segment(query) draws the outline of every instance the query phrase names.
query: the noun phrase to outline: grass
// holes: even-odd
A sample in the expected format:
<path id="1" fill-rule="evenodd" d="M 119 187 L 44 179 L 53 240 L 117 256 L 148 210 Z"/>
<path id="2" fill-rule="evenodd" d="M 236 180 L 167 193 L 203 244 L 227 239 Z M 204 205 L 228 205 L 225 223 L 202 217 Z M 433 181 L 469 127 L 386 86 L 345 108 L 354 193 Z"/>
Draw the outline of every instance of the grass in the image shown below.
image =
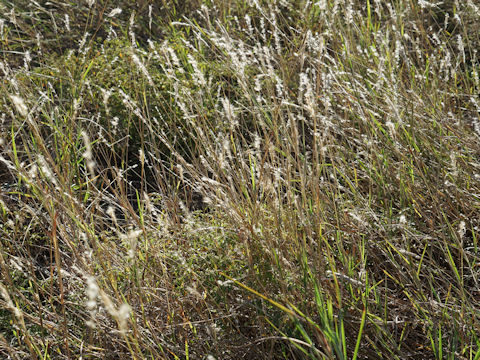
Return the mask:
<path id="1" fill-rule="evenodd" d="M 480 359 L 479 265 L 480 163 L 479 82 L 480 8 L 472 1 L 276 1 L 143 1 L 27 2 L 0 1 L 1 84 L 0 89 L 0 219 L 0 355 L 16 359 Z"/>

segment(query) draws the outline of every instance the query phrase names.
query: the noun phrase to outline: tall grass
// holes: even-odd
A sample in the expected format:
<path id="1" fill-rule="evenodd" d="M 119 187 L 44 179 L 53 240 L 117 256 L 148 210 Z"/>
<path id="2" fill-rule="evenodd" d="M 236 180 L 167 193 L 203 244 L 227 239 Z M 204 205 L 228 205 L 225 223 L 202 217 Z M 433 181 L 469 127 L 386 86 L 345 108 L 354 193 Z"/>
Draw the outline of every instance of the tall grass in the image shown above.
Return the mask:
<path id="1" fill-rule="evenodd" d="M 107 2 L 93 0 L 69 5 L 59 2 L 0 2 L 0 39 L 2 46 L 0 109 L 1 246 L 0 251 L 0 354 L 13 359 L 83 358 L 184 359 L 480 359 L 479 332 L 478 248 L 480 193 L 479 59 L 480 7 L 472 1 L 278 1 Z"/>

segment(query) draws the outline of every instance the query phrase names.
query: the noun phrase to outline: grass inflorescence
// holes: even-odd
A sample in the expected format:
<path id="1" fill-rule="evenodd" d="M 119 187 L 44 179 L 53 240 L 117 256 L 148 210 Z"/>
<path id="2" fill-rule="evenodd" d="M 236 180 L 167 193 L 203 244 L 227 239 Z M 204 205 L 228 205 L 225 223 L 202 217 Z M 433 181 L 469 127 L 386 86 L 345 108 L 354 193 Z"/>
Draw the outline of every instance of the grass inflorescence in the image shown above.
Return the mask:
<path id="1" fill-rule="evenodd" d="M 0 357 L 15 359 L 450 359 L 480 359 L 479 227 L 480 223 L 480 63 L 477 52 L 480 45 L 480 6 L 474 1 L 354 1 L 334 0 L 306 1 L 258 0 L 120 1 L 93 0 L 77 1 L 0 1 L 0 84 Z"/>

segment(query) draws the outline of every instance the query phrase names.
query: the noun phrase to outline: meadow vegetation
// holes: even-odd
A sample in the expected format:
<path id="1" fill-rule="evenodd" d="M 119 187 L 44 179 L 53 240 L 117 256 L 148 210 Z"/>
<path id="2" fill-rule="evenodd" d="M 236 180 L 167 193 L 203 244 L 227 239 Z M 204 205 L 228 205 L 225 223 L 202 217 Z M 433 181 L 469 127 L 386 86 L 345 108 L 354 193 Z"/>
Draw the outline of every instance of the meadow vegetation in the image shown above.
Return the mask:
<path id="1" fill-rule="evenodd" d="M 186 1 L 120 0 L 51 1 L 0 0 L 0 358 L 20 359 L 480 359 L 480 97 L 480 6 L 475 0 L 317 0 L 190 0 Z"/>

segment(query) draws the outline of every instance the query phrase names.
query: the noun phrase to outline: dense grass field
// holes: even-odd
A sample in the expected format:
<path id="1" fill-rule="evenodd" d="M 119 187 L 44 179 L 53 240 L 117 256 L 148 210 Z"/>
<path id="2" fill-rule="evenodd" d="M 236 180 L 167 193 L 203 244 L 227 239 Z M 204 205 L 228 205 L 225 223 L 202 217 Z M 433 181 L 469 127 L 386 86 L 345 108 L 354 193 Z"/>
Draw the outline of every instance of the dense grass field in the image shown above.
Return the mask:
<path id="1" fill-rule="evenodd" d="M 0 1 L 0 359 L 480 359 L 480 54 L 480 4 L 474 0 L 318 0 L 160 0 Z"/>

